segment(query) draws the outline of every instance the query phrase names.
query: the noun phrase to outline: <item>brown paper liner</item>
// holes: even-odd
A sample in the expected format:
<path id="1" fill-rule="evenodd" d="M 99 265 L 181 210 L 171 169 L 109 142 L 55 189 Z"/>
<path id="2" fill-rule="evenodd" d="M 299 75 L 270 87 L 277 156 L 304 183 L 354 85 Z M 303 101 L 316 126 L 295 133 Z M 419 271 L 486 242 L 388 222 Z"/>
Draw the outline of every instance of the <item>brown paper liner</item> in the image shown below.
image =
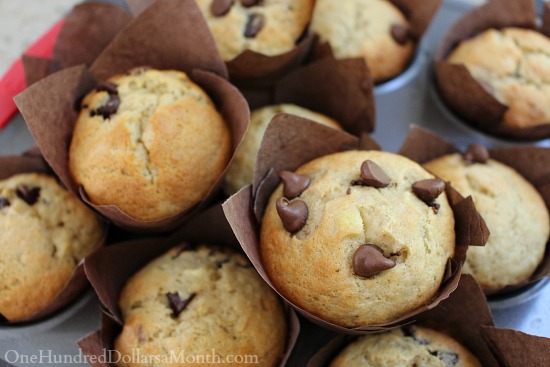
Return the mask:
<path id="1" fill-rule="evenodd" d="M 98 359 L 97 363 L 90 363 L 94 366 L 112 366 L 112 364 L 101 363 L 100 356 L 105 356 L 106 350 L 113 350 L 113 344 L 116 336 L 120 333 L 123 322 L 123 318 L 118 306 L 119 295 L 129 278 L 140 269 L 152 260 L 175 246 L 185 242 L 193 244 L 208 244 L 238 248 L 238 244 L 224 216 L 220 205 L 216 205 L 202 212 L 169 237 L 160 237 L 137 240 L 116 244 L 102 249 L 86 259 L 84 266 L 88 278 L 99 298 L 102 310 L 102 322 L 100 330 L 81 339 L 78 343 L 84 354 L 89 357 Z M 287 307 L 288 333 L 287 346 L 279 366 L 283 367 L 293 348 L 299 333 L 300 326 L 296 315 L 291 308 Z"/>
<path id="2" fill-rule="evenodd" d="M 461 41 L 472 37 L 485 30 L 492 28 L 518 27 L 533 29 L 547 34 L 550 27 L 550 16 L 548 12 L 548 4 L 546 4 L 542 27 L 537 27 L 534 0 L 492 0 L 482 6 L 478 7 L 467 13 L 448 30 L 435 55 L 435 73 L 438 89 L 441 97 L 447 106 L 473 127 L 497 137 L 526 141 L 542 139 L 550 136 L 550 125 L 541 124 L 526 128 L 514 128 L 506 126 L 501 122 L 508 107 L 499 102 L 479 84 L 462 64 L 451 64 L 446 61 L 449 54 Z"/>
<path id="3" fill-rule="evenodd" d="M 409 31 L 410 35 L 418 46 L 422 37 L 429 26 L 441 3 L 441 0 L 388 0 L 400 10 L 407 19 L 409 23 Z M 322 42 L 317 44 L 312 52 L 312 58 L 315 59 L 321 58 L 329 55 L 333 55 L 330 45 L 326 42 Z M 385 79 L 378 80 L 374 80 L 374 84 L 380 84 L 389 80 Z M 397 77 L 401 74 L 394 76 L 393 78 Z M 407 69 L 405 68 L 403 72 Z"/>
<path id="4" fill-rule="evenodd" d="M 88 285 L 87 279 L 84 273 L 83 260 L 77 266 L 73 274 L 64 287 L 49 304 L 34 314 L 25 319 L 15 322 L 5 321 L 8 325 L 13 324 L 26 323 L 39 320 L 52 314 L 73 302 L 85 289 Z M 44 160 L 35 149 L 31 149 L 22 156 L 8 156 L 0 157 L 0 180 L 6 179 L 14 175 L 24 173 L 38 173 L 52 175 L 52 172 Z M 103 226 L 103 237 L 96 246 L 94 251 L 103 247 L 108 231 L 107 226 Z M 0 313 L 0 319 L 5 320 L 5 319 Z"/>
<path id="5" fill-rule="evenodd" d="M 31 85 L 37 81 L 56 71 L 81 64 L 91 65 L 95 59 L 107 45 L 132 19 L 131 15 L 118 5 L 94 2 L 86 2 L 75 6 L 65 18 L 54 47 L 51 59 L 37 58 L 25 54 L 23 62 L 27 85 Z"/>
<path id="6" fill-rule="evenodd" d="M 479 286 L 471 276 L 465 274 L 460 280 L 458 287 L 447 299 L 443 301 L 435 308 L 415 318 L 414 323 L 438 330 L 449 335 L 459 342 L 474 354 L 484 367 L 496 367 L 501 366 L 495 358 L 485 340 L 484 327 L 494 330 L 492 317 L 484 295 Z M 340 336 L 335 338 L 322 348 L 309 360 L 307 367 L 327 367 L 332 359 L 355 338 L 348 336 Z"/>
<path id="7" fill-rule="evenodd" d="M 448 263 L 445 277 L 437 294 L 431 302 L 388 323 L 375 325 L 367 325 L 357 328 L 347 328 L 325 321 L 293 304 L 273 286 L 262 264 L 259 249 L 259 233 L 260 221 L 268 199 L 280 181 L 275 173 L 284 169 L 293 171 L 303 164 L 318 157 L 340 151 L 358 148 L 359 139 L 344 132 L 338 131 L 292 115 L 280 114 L 274 117 L 267 129 L 261 145 L 255 170 L 253 184 L 245 187 L 226 201 L 223 205 L 224 212 L 241 246 L 263 279 L 301 314 L 313 322 L 331 330 L 344 333 L 362 333 L 383 330 L 403 324 L 409 319 L 435 307 L 457 287 L 462 264 L 464 260 L 467 246 L 471 244 L 483 245 L 486 240 L 483 232 L 469 231 L 470 238 L 466 238 L 457 231 L 457 241 L 455 249 L 455 255 Z M 480 224 L 482 220 L 469 199 L 464 199 L 448 185 L 450 202 L 457 223 Z M 378 149 L 378 145 L 363 136 L 361 143 L 361 149 Z"/>
<path id="8" fill-rule="evenodd" d="M 542 197 L 550 212 L 550 148 L 523 146 L 516 147 L 506 147 L 489 149 L 490 157 L 513 168 L 535 187 Z M 404 143 L 400 153 L 406 155 L 421 164 L 444 155 L 459 152 L 459 149 L 432 132 L 415 127 L 410 132 Z M 550 246 L 547 246 L 544 258 L 528 281 L 512 286 L 508 286 L 498 291 L 486 289 L 484 290 L 487 295 L 501 295 L 518 290 L 543 278 L 550 275 Z"/>
<path id="9" fill-rule="evenodd" d="M 483 336 L 495 356 L 502 366 L 513 367 L 538 366 L 550 366 L 550 339 L 531 335 L 516 330 L 508 329 L 500 329 L 489 326 L 483 326 L 481 329 Z"/>
<path id="10" fill-rule="evenodd" d="M 214 196 L 219 187 L 223 172 L 204 200 L 189 210 L 155 221 L 141 221 L 131 217 L 113 205 L 95 205 L 90 202 L 83 191 L 72 180 L 68 166 L 68 150 L 78 112 L 74 109 L 77 101 L 95 86 L 96 82 L 119 73 L 124 73 L 133 68 L 145 65 L 159 69 L 173 69 L 182 70 L 210 96 L 232 131 L 233 154 L 248 127 L 249 111 L 246 102 L 240 93 L 225 79 L 226 69 L 217 52 L 212 38 L 198 8 L 193 0 L 158 0 L 131 23 L 111 42 L 88 70 L 83 66 L 68 68 L 51 75 L 30 87 L 14 99 L 45 158 L 63 183 L 74 193 L 80 194 L 81 198 L 105 217 L 122 228 L 137 231 L 166 231 L 180 224 Z M 181 34 L 193 35 L 181 38 Z"/>

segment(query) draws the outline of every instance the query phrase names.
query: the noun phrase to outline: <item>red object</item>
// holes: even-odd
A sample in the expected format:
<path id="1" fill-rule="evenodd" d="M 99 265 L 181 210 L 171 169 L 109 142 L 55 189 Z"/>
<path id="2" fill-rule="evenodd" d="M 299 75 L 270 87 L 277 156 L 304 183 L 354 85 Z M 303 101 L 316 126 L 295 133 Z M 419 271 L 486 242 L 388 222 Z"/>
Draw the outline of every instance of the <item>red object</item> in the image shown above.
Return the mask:
<path id="1" fill-rule="evenodd" d="M 21 92 L 26 88 L 25 75 L 21 58 L 18 58 L 10 67 L 4 76 L 0 80 L 0 129 L 2 129 L 10 120 L 17 110 L 15 103 L 13 101 L 13 97 Z M 61 20 L 43 35 L 24 52 L 25 54 L 38 57 L 49 58 L 51 57 L 56 39 L 63 24 L 63 20 Z"/>

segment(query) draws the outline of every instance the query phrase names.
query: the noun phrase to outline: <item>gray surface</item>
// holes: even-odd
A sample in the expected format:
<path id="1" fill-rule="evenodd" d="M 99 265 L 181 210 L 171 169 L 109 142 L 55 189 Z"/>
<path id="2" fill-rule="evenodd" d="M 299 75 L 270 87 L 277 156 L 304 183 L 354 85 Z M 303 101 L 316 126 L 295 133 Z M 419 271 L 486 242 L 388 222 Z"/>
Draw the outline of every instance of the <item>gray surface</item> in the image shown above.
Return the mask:
<path id="1" fill-rule="evenodd" d="M 431 65 L 433 51 L 439 39 L 449 25 L 464 12 L 467 7 L 447 0 L 439 12 L 422 44 L 421 51 L 408 71 L 391 82 L 376 88 L 377 126 L 374 136 L 385 150 L 397 151 L 406 134 L 411 123 L 432 129 L 459 146 L 464 147 L 473 142 L 480 142 L 490 146 L 506 145 L 508 142 L 488 137 L 465 126 L 443 107 L 434 90 Z M 66 354 L 78 358 L 79 354 L 75 341 L 99 327 L 99 314 L 95 297 L 90 292 L 76 304 L 43 322 L 19 327 L 0 327 L 0 358 L 19 366 L 25 365 L 14 361 L 15 353 L 4 355 L 9 350 L 39 356 L 42 349 L 43 362 L 47 362 L 50 349 L 53 356 Z M 495 319 L 496 326 L 511 328 L 535 335 L 550 337 L 550 284 L 546 281 L 538 284 L 533 288 L 514 297 L 490 303 Z M 17 154 L 33 146 L 34 142 L 21 117 L 17 116 L 11 124 L 0 132 L 0 155 Z M 321 345 L 330 334 L 314 328 L 306 328 L 309 334 L 304 336 L 306 347 L 293 358 L 290 365 L 303 365 L 306 349 L 311 352 Z M 55 365 L 72 366 L 82 366 L 86 363 L 54 363 Z M 549 141 L 536 143 L 543 146 L 550 146 Z M 45 363 L 32 363 L 37 366 L 52 365 Z M 0 360 L 0 366 L 6 365 L 4 361 Z"/>

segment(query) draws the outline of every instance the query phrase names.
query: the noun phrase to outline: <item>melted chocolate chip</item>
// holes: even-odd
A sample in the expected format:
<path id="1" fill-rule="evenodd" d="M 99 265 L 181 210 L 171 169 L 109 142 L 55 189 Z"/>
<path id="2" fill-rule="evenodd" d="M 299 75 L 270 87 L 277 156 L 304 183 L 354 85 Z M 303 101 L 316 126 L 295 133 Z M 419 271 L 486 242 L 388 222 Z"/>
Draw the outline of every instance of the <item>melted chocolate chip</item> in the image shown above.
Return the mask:
<path id="1" fill-rule="evenodd" d="M 307 205 L 304 201 L 300 200 L 296 200 L 289 202 L 289 200 L 283 197 L 282 197 L 277 200 L 276 204 L 276 208 L 283 225 L 283 226 L 289 233 L 293 234 L 299 231 L 304 227 L 307 222 L 308 217 L 309 213 Z"/>
<path id="2" fill-rule="evenodd" d="M 228 13 L 231 8 L 233 4 L 233 0 L 213 0 L 210 7 L 211 14 L 217 17 L 218 17 L 222 16 Z"/>
<path id="3" fill-rule="evenodd" d="M 283 196 L 288 199 L 292 199 L 301 195 L 302 192 L 307 189 L 311 181 L 309 177 L 304 175 L 298 174 L 288 171 L 282 171 L 278 174 L 283 183 L 284 187 L 283 192 Z"/>
<path id="4" fill-rule="evenodd" d="M 459 361 L 459 357 L 457 353 L 444 351 L 430 351 L 431 355 L 435 356 L 445 363 L 445 367 L 451 367 L 456 365 Z"/>
<path id="5" fill-rule="evenodd" d="M 116 112 L 119 106 L 120 102 L 118 95 L 119 94 L 109 94 L 109 98 L 106 104 L 98 108 L 90 113 L 92 117 L 96 115 L 100 115 L 105 119 L 107 119 Z"/>
<path id="6" fill-rule="evenodd" d="M 230 262 L 230 259 L 228 258 L 221 260 L 215 263 L 217 269 L 222 268 L 223 264 Z"/>
<path id="7" fill-rule="evenodd" d="M 483 145 L 479 144 L 472 144 L 470 145 L 469 145 L 465 154 L 464 157 L 468 162 L 475 163 L 486 163 L 490 156 L 488 151 Z"/>
<path id="8" fill-rule="evenodd" d="M 10 202 L 7 198 L 3 197 L 0 197 L 0 209 L 2 208 L 9 207 L 11 203 Z"/>
<path id="9" fill-rule="evenodd" d="M 188 298 L 184 299 L 180 298 L 178 292 L 176 292 L 172 293 L 170 292 L 166 294 L 166 295 L 168 299 L 171 310 L 172 309 L 174 317 L 178 317 L 181 312 L 185 309 L 194 298 L 196 295 L 196 293 L 192 293 Z"/>
<path id="10" fill-rule="evenodd" d="M 113 83 L 109 82 L 99 82 L 95 89 L 98 91 L 105 91 L 109 93 L 110 94 L 118 94 L 117 87 L 117 85 Z"/>
<path id="11" fill-rule="evenodd" d="M 377 188 L 381 188 L 389 186 L 390 180 L 386 173 L 382 169 L 381 167 L 371 160 L 367 160 L 362 163 L 361 168 L 360 180 L 355 180 L 351 182 L 352 185 L 369 186 Z"/>
<path id="12" fill-rule="evenodd" d="M 429 206 L 433 207 L 437 210 L 439 207 L 439 205 L 433 201 L 445 190 L 445 183 L 443 180 L 436 178 L 432 179 L 428 179 L 415 182 L 412 186 L 412 190 L 417 197 Z"/>
<path id="13" fill-rule="evenodd" d="M 400 45 L 404 45 L 411 39 L 410 34 L 409 28 L 406 26 L 398 24 L 394 24 L 391 28 L 391 35 L 394 40 Z"/>
<path id="14" fill-rule="evenodd" d="M 385 257 L 382 251 L 377 245 L 367 244 L 359 247 L 354 254 L 352 263 L 355 274 L 363 277 L 367 277 L 375 275 L 383 271 L 395 267 L 395 262 Z"/>
<path id="15" fill-rule="evenodd" d="M 262 29 L 264 25 L 264 16 L 261 14 L 255 13 L 248 15 L 248 20 L 246 26 L 245 25 L 244 36 L 247 38 L 254 38 Z"/>
<path id="16" fill-rule="evenodd" d="M 260 0 L 240 0 L 242 6 L 247 7 L 251 7 L 256 5 L 260 3 Z"/>
<path id="17" fill-rule="evenodd" d="M 429 341 L 425 339 L 421 339 L 416 336 L 416 327 L 415 327 L 411 325 L 409 326 L 405 326 L 401 329 L 405 337 L 409 337 L 413 338 L 415 342 L 421 345 L 428 345 Z"/>
<path id="18" fill-rule="evenodd" d="M 36 187 L 30 188 L 26 185 L 22 184 L 17 187 L 16 192 L 17 196 L 24 201 L 29 205 L 32 205 L 36 203 L 40 195 L 40 193 L 41 187 Z"/>

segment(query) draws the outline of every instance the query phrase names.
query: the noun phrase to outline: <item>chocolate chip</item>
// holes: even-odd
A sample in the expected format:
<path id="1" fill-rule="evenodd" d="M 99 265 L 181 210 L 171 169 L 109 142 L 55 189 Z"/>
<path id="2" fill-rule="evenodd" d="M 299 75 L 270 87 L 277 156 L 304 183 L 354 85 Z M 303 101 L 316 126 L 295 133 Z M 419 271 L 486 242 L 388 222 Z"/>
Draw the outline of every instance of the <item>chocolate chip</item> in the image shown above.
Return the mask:
<path id="1" fill-rule="evenodd" d="M 416 336 L 416 327 L 412 326 L 406 326 L 401 329 L 405 337 L 409 337 L 413 338 L 415 342 L 421 345 L 428 345 L 429 341 L 426 339 L 421 339 Z"/>
<path id="2" fill-rule="evenodd" d="M 457 353 L 444 351 L 430 351 L 431 355 L 435 356 L 445 363 L 445 367 L 451 367 L 456 365 L 459 361 L 459 357 Z"/>
<path id="3" fill-rule="evenodd" d="M 385 257 L 382 251 L 377 245 L 367 244 L 359 247 L 354 254 L 352 263 L 355 274 L 363 277 L 367 277 L 375 275 L 383 271 L 395 267 L 395 262 Z"/>
<path id="4" fill-rule="evenodd" d="M 2 208 L 9 207 L 11 203 L 10 202 L 7 198 L 3 197 L 0 197 L 0 209 Z"/>
<path id="5" fill-rule="evenodd" d="M 231 259 L 227 258 L 216 262 L 216 268 L 222 268 L 223 264 L 230 262 L 230 260 Z"/>
<path id="6" fill-rule="evenodd" d="M 255 13 L 248 15 L 248 20 L 246 26 L 245 25 L 244 36 L 247 38 L 253 38 L 260 32 L 264 25 L 264 16 L 261 14 Z"/>
<path id="7" fill-rule="evenodd" d="M 91 116 L 100 115 L 105 119 L 107 119 L 116 112 L 119 106 L 120 102 L 118 95 L 119 94 L 109 94 L 109 98 L 106 104 L 102 106 L 101 106 L 94 111 L 91 111 Z"/>
<path id="8" fill-rule="evenodd" d="M 256 5 L 261 2 L 259 1 L 261 0 L 240 0 L 242 6 L 247 7 L 251 7 Z"/>
<path id="9" fill-rule="evenodd" d="M 307 189 L 311 181 L 309 177 L 304 175 L 299 174 L 288 171 L 282 171 L 278 174 L 283 183 L 284 187 L 283 192 L 283 196 L 288 199 L 292 199 L 301 195 L 304 190 Z"/>
<path id="10" fill-rule="evenodd" d="M 301 230 L 305 225 L 307 221 L 309 212 L 307 205 L 304 201 L 300 200 L 294 200 L 290 202 L 287 198 L 282 197 L 277 200 L 276 204 L 276 208 L 284 228 L 289 232 L 293 234 Z"/>
<path id="11" fill-rule="evenodd" d="M 362 163 L 361 168 L 361 179 L 352 181 L 351 184 L 354 185 L 369 186 L 377 188 L 381 188 L 386 187 L 390 184 L 390 180 L 386 173 L 382 169 L 381 167 L 371 160 L 367 160 Z"/>
<path id="12" fill-rule="evenodd" d="M 351 188 L 347 188 L 346 193 L 348 195 L 352 194 L 351 193 Z"/>
<path id="13" fill-rule="evenodd" d="M 436 178 L 432 179 L 427 179 L 415 182 L 412 186 L 412 190 L 417 197 L 429 206 L 434 207 L 437 205 L 437 209 L 439 208 L 438 204 L 433 201 L 445 190 L 445 183 L 443 180 Z"/>
<path id="14" fill-rule="evenodd" d="M 40 195 L 40 193 L 41 187 L 36 187 L 30 188 L 26 185 L 22 184 L 17 187 L 16 192 L 17 196 L 28 204 L 32 205 L 36 203 Z"/>
<path id="15" fill-rule="evenodd" d="M 196 295 L 196 293 L 192 293 L 189 297 L 185 299 L 181 299 L 177 291 L 173 293 L 170 292 L 166 294 L 167 298 L 168 298 L 169 304 L 173 312 L 173 317 L 178 317 L 181 312 L 185 309 L 194 298 Z"/>
<path id="16" fill-rule="evenodd" d="M 410 32 L 408 27 L 400 24 L 394 24 L 391 28 L 391 35 L 396 42 L 401 45 L 405 45 L 411 38 L 410 36 Z"/>
<path id="17" fill-rule="evenodd" d="M 479 144 L 472 144 L 470 145 L 469 145 L 465 154 L 464 157 L 468 162 L 475 163 L 486 163 L 490 156 L 488 151 L 483 145 Z"/>
<path id="18" fill-rule="evenodd" d="M 233 4 L 233 0 L 213 0 L 211 4 L 210 9 L 211 13 L 215 16 L 218 17 L 222 16 L 228 13 L 231 8 Z"/>
<path id="19" fill-rule="evenodd" d="M 109 82 L 100 82 L 96 87 L 95 89 L 98 91 L 105 91 L 109 93 L 110 94 L 118 94 L 117 87 L 117 85 L 113 83 Z"/>

